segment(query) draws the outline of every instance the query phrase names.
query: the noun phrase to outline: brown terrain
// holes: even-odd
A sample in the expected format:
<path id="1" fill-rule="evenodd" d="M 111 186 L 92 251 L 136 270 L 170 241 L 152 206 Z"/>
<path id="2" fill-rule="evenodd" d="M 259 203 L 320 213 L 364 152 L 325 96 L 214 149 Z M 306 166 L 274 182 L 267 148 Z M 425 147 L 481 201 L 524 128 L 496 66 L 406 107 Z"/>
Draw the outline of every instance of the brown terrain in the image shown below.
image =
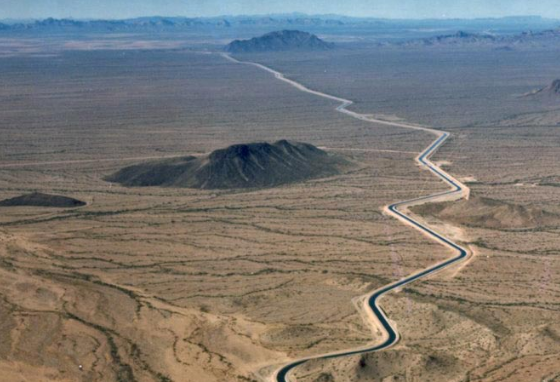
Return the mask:
<path id="1" fill-rule="evenodd" d="M 451 202 L 432 204 L 424 204 L 418 207 L 412 208 L 413 212 L 423 215 L 433 216 L 445 221 L 452 222 L 460 225 L 493 229 L 531 229 L 544 228 L 548 226 L 554 226 L 560 222 L 560 215 L 554 214 L 537 207 L 527 206 L 481 197 L 474 196 L 466 200 L 464 199 L 457 202 Z"/>
<path id="2" fill-rule="evenodd" d="M 445 185 L 415 165 L 414 159 L 434 138 L 428 133 L 357 121 L 334 111 L 337 103 L 303 93 L 255 67 L 235 64 L 218 55 L 182 50 L 126 50 L 56 51 L 53 58 L 16 54 L 0 59 L 0 133 L 0 198 L 7 199 L 34 192 L 70 196 L 88 204 L 80 208 L 3 207 L 0 217 L 0 381 L 256 381 L 288 360 L 362 345 L 376 338 L 352 304 L 351 299 L 450 257 L 448 250 L 381 212 L 386 204 L 445 190 Z M 556 67 L 553 52 L 537 51 L 532 58 L 516 52 L 459 53 L 481 71 L 468 85 L 442 81 L 431 88 L 434 60 L 442 79 L 457 77 L 457 53 L 420 54 L 414 73 L 408 71 L 410 52 L 386 50 L 386 62 L 376 61 L 379 51 L 347 52 L 339 49 L 318 54 L 244 57 L 268 64 L 310 87 L 352 99 L 358 111 L 437 126 L 448 126 L 453 136 L 433 159 L 473 189 L 469 201 L 414 207 L 412 213 L 475 252 L 468 262 L 383 298 L 382 306 L 402 334 L 399 343 L 387 351 L 335 360 L 310 362 L 295 372 L 298 382 L 425 381 L 552 381 L 560 379 L 560 262 L 558 258 L 560 202 L 558 147 L 560 140 L 555 107 L 519 96 L 550 82 Z M 149 187 L 124 187 L 104 179 L 125 167 L 188 156 L 201 158 L 218 149 L 248 142 L 274 142 L 282 139 L 308 143 L 356 165 L 349 170 L 274 187 L 252 189 Z M 491 55 L 508 58 L 508 67 L 496 77 Z"/>

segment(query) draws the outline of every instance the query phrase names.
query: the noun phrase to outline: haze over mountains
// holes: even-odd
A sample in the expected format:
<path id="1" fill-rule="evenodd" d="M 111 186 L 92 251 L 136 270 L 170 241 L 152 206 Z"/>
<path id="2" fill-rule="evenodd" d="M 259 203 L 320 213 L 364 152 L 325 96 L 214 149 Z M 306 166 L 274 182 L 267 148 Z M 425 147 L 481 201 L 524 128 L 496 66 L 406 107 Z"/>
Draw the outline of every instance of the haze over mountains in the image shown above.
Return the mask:
<path id="1" fill-rule="evenodd" d="M 552 48 L 560 45 L 560 20 L 547 19 L 539 17 L 515 17 L 462 20 L 452 19 L 396 20 L 373 18 L 355 18 L 336 15 L 319 15 L 288 14 L 284 15 L 249 16 L 230 16 L 203 18 L 175 17 L 144 17 L 121 20 L 82 20 L 49 18 L 42 20 L 0 20 L 0 36 L 11 37 L 23 36 L 59 39 L 67 35 L 77 40 L 59 47 L 55 41 L 52 45 L 42 43 L 33 48 L 9 45 L 0 53 L 11 54 L 23 51 L 43 52 L 52 48 L 60 50 L 77 49 L 110 49 L 127 47 L 127 40 L 138 39 L 138 35 L 143 35 L 143 41 L 130 47 L 143 49 L 147 46 L 169 48 L 184 47 L 185 35 L 205 35 L 204 44 L 206 49 L 218 49 L 226 43 L 238 39 L 247 39 L 279 31 L 297 30 L 320 36 L 329 36 L 328 40 L 335 42 L 342 47 L 352 44 L 376 44 L 383 46 L 407 48 L 422 47 L 474 47 L 480 46 L 492 49 L 536 48 L 541 47 Z M 298 46 L 295 39 L 286 44 L 281 36 L 265 43 L 263 47 L 245 45 L 244 49 L 236 47 L 235 52 L 245 51 L 249 52 L 270 51 L 291 50 Z M 309 41 L 303 50 L 324 50 L 327 46 Z M 121 39 L 108 39 L 107 34 L 122 33 Z M 155 35 L 166 36 L 157 41 Z M 95 39 L 103 39 L 98 43 Z M 87 40 L 87 44 L 79 43 Z"/>
<path id="2" fill-rule="evenodd" d="M 281 140 L 271 144 L 265 142 L 234 145 L 214 152 L 204 157 L 185 157 L 154 161 L 127 167 L 106 178 L 106 180 L 128 186 L 144 187 L 149 186 L 178 187 L 205 189 L 233 189 L 273 187 L 284 184 L 304 181 L 310 179 L 335 175 L 349 163 L 340 157 L 332 156 L 310 144 Z"/>
<path id="3" fill-rule="evenodd" d="M 8 20 L 0 21 L 0 35 L 60 36 L 68 34 L 90 38 L 96 34 L 119 33 L 127 34 L 138 33 L 152 34 L 157 33 L 176 34 L 187 33 L 202 33 L 217 39 L 231 40 L 239 38 L 248 38 L 282 30 L 299 30 L 314 34 L 332 36 L 353 34 L 370 36 L 360 41 L 373 41 L 384 45 L 408 47 L 421 46 L 474 46 L 478 45 L 503 47 L 511 45 L 528 46 L 551 46 L 560 42 L 560 20 L 549 19 L 534 16 L 470 19 L 441 19 L 407 20 L 372 18 L 360 18 L 335 15 L 308 15 L 295 13 L 276 15 L 201 17 L 165 17 L 159 16 L 117 20 L 84 20 L 48 18 L 43 20 Z M 253 47 L 247 51 L 267 51 Z"/>
<path id="4" fill-rule="evenodd" d="M 454 30 L 460 29 L 470 31 L 489 29 L 512 33 L 516 31 L 553 29 L 560 24 L 560 20 L 548 19 L 536 16 L 508 17 L 503 18 L 457 19 L 440 19 L 406 20 L 375 18 L 360 18 L 335 15 L 310 15 L 295 13 L 290 14 L 255 16 L 187 17 L 163 17 L 159 16 L 117 20 L 81 20 L 48 18 L 41 20 L 5 20 L 0 22 L 0 32 L 6 33 L 13 32 L 58 32 L 84 30 L 90 32 L 165 31 L 185 31 L 201 28 L 220 28 L 218 29 L 257 27 L 265 29 L 289 29 L 306 27 L 316 29 L 321 29 L 337 27 L 352 28 L 400 29 L 405 28 L 415 29 Z"/>
<path id="5" fill-rule="evenodd" d="M 452 34 L 440 35 L 428 38 L 411 40 L 409 41 L 396 43 L 396 45 L 413 46 L 463 45 L 544 45 L 560 43 L 560 28 L 536 32 L 524 32 L 520 34 L 512 35 L 499 35 L 487 33 L 472 33 L 461 31 Z"/>

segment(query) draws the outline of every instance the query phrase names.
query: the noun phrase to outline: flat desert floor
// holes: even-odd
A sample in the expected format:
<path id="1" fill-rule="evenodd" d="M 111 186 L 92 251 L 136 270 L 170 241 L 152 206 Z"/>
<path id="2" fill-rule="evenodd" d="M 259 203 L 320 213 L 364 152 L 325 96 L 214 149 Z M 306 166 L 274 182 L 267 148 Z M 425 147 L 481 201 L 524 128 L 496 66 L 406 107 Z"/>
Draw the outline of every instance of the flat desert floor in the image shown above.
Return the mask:
<path id="1" fill-rule="evenodd" d="M 449 257 L 448 250 L 382 213 L 383 205 L 444 190 L 445 185 L 415 165 L 414 157 L 434 139 L 430 134 L 358 121 L 333 111 L 337 104 L 296 90 L 253 67 L 234 64 L 217 55 L 178 50 L 67 51 L 51 57 L 15 56 L 0 58 L 0 193 L 2 199 L 34 191 L 62 194 L 89 202 L 80 209 L 1 208 L 0 218 L 0 381 L 253 381 L 289 359 L 363 345 L 378 337 L 357 313 L 351 299 Z M 493 113 L 493 103 L 473 101 L 456 117 L 459 101 L 446 107 L 442 118 L 433 96 L 416 119 L 411 103 L 402 100 L 416 89 L 426 89 L 430 64 L 422 66 L 425 81 L 400 90 L 389 86 L 401 69 L 390 54 L 382 72 L 383 86 L 372 80 L 373 76 L 343 63 L 346 52 L 328 59 L 337 70 L 314 71 L 312 59 L 252 57 L 312 87 L 356 100 L 356 110 L 447 128 L 454 136 L 434 158 L 450 172 L 468 183 L 474 195 L 545 212 L 551 224 L 534 226 L 526 219 L 512 229 L 509 217 L 498 214 L 495 227 L 480 226 L 480 220 L 449 222 L 429 213 L 420 217 L 475 251 L 467 265 L 447 271 L 383 299 L 383 308 L 397 325 L 403 339 L 389 351 L 331 361 L 310 362 L 296 372 L 299 381 L 502 381 L 555 380 L 560 362 L 560 300 L 558 248 L 560 228 L 558 146 L 560 139 L 554 106 L 525 105 L 524 113 Z M 154 158 L 205 153 L 234 143 L 286 139 L 308 142 L 356 162 L 355 169 L 339 176 L 271 189 L 244 191 L 209 191 L 163 188 L 126 188 L 103 181 L 103 177 L 126 165 Z M 513 93 L 548 83 L 526 69 Z M 452 77 L 455 63 L 433 56 L 442 75 Z M 500 95 L 484 93 L 492 99 L 510 94 L 508 73 L 494 81 L 503 85 Z M 481 72 L 480 88 L 469 87 L 469 94 L 496 89 Z M 365 52 L 351 64 L 365 69 L 373 53 Z M 518 110 L 519 99 L 511 97 L 508 110 Z M 386 105 L 377 105 L 377 96 L 386 95 Z"/>

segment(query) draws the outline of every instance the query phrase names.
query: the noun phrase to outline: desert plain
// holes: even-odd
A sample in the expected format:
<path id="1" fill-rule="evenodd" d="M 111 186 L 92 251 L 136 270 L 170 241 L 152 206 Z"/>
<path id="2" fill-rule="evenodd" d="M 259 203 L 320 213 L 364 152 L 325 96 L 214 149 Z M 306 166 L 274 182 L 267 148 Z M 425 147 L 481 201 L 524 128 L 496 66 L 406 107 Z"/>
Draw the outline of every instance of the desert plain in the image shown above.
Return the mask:
<path id="1" fill-rule="evenodd" d="M 76 209 L 21 207 L 0 208 L 0 381 L 259 381 L 290 360 L 363 345 L 381 335 L 366 324 L 351 300 L 449 257 L 449 250 L 383 213 L 384 205 L 445 190 L 446 186 L 413 161 L 434 139 L 429 133 L 360 121 L 336 112 L 337 103 L 303 93 L 255 67 L 232 63 L 201 43 L 107 48 L 104 41 L 43 51 L 23 49 L 0 58 L 0 195 L 4 199 L 36 191 L 65 195 L 88 203 Z M 409 212 L 473 251 L 468 261 L 384 297 L 381 305 L 402 335 L 397 345 L 385 351 L 333 360 L 312 361 L 295 370 L 294 377 L 303 382 L 420 381 L 554 381 L 560 379 L 560 112 L 559 101 L 522 96 L 558 78 L 557 51 L 532 49 L 385 47 L 340 43 L 342 48 L 322 53 L 246 54 L 244 60 L 262 63 L 309 87 L 353 100 L 352 109 L 384 119 L 403 121 L 447 130 L 453 135 L 432 159 L 471 188 L 471 199 L 450 205 L 422 205 Z M 197 190 L 180 188 L 124 187 L 104 180 L 106 176 L 128 165 L 158 158 L 204 154 L 239 142 L 272 142 L 280 139 L 307 142 L 356 164 L 340 175 L 266 189 L 242 190 Z"/>

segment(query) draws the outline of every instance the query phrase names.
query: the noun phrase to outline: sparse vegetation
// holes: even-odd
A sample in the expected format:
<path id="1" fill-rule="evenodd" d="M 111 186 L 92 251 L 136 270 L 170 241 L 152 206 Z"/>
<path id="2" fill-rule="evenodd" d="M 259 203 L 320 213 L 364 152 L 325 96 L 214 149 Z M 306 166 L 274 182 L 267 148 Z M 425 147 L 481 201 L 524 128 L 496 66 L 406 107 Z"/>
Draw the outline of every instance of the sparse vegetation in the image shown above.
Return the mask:
<path id="1" fill-rule="evenodd" d="M 195 32 L 157 37 L 98 35 L 68 41 L 64 33 L 4 41 L 12 47 L 0 52 L 0 133 L 0 191 L 3 200 L 38 190 L 89 202 L 81 209 L 3 208 L 0 217 L 0 373 L 6 380 L 90 380 L 147 382 L 257 380 L 256 370 L 265 364 L 357 346 L 370 342 L 372 334 L 351 303 L 353 298 L 448 257 L 446 249 L 382 214 L 382 205 L 443 190 L 443 186 L 413 164 L 413 159 L 433 138 L 425 133 L 363 123 L 333 111 L 333 103 L 297 91 L 252 67 L 230 63 L 217 54 L 198 54 L 201 46 L 218 49 L 233 37 L 226 27 L 215 45 Z M 454 136 L 433 158 L 472 186 L 474 199 L 451 206 L 424 206 L 477 250 L 465 268 L 448 270 L 385 298 L 381 304 L 403 335 L 398 345 L 387 352 L 309 364 L 297 372 L 298 382 L 385 380 L 476 381 L 553 379 L 558 366 L 558 225 L 554 219 L 560 214 L 557 107 L 523 95 L 558 78 L 557 48 L 531 47 L 502 50 L 450 46 L 427 50 L 417 46 L 380 47 L 359 35 L 350 44 L 319 52 L 247 53 L 243 59 L 266 63 L 311 87 L 353 99 L 353 109 L 381 117 L 449 128 Z M 245 189 L 127 188 L 102 178 L 132 164 L 186 155 L 203 158 L 217 149 L 240 143 L 284 140 L 311 143 L 323 151 L 358 164 L 354 170 L 275 188 Z"/>

